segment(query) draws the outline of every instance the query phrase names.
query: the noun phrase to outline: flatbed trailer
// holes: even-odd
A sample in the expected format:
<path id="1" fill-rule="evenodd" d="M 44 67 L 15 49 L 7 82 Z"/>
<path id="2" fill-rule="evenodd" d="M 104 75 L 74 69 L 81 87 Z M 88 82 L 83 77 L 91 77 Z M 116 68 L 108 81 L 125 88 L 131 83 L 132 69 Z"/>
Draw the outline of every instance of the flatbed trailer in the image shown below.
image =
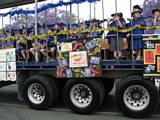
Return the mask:
<path id="1" fill-rule="evenodd" d="M 89 73 L 86 75 L 83 70 L 78 77 L 73 75 L 69 74 L 69 77 L 63 74 L 59 76 L 59 70 L 61 70 L 60 63 L 65 59 L 57 59 L 65 56 L 59 54 L 56 56 L 56 60 L 48 61 L 37 61 L 38 53 L 36 55 L 36 61 L 16 61 L 16 49 L 8 49 L 0 50 L 0 55 L 7 53 L 6 51 L 12 52 L 12 59 L 8 61 L 4 56 L 4 60 L 0 60 L 0 64 L 2 63 L 6 64 L 5 73 L 6 71 L 6 76 L 5 76 L 1 76 L 1 80 L 0 85 L 1 87 L 12 84 L 18 84 L 18 98 L 21 100 L 25 100 L 30 107 L 34 109 L 42 110 L 46 109 L 55 104 L 59 96 L 63 95 L 64 102 L 70 109 L 76 113 L 81 114 L 89 114 L 99 109 L 103 102 L 104 98 L 113 88 L 115 85 L 116 92 L 115 94 L 117 103 L 121 111 L 127 116 L 137 118 L 142 118 L 146 117 L 154 111 L 157 106 L 159 102 L 159 76 L 158 71 L 152 71 L 153 67 L 154 66 L 149 66 L 142 60 L 134 60 L 133 58 L 130 60 L 118 60 L 102 59 L 100 53 L 101 45 L 94 44 L 94 48 L 98 49 L 97 55 L 89 55 L 90 53 L 86 45 L 89 42 L 86 40 L 81 40 L 83 45 L 86 47 L 82 50 L 76 49 L 73 53 L 73 50 L 69 51 L 65 51 L 68 57 L 67 61 L 70 65 L 64 66 L 65 70 L 70 69 L 73 71 L 78 67 L 72 67 L 78 65 L 80 66 L 77 68 L 88 68 L 85 70 L 94 70 L 91 68 L 87 69 L 92 65 L 90 61 L 91 57 L 97 58 L 96 57 L 100 58 L 99 63 L 95 65 L 100 72 L 98 74 L 93 72 L 95 74 Z M 83 55 L 83 57 L 89 58 L 82 62 L 80 60 L 80 65 L 73 61 L 70 61 L 75 54 Z M 79 8 L 78 4 L 85 2 L 84 0 L 76 1 L 73 0 L 67 3 L 64 3 L 64 5 L 70 5 L 70 7 L 72 3 L 76 3 Z M 14 70 L 9 71 L 8 63 L 13 62 L 10 68 L 14 67 Z M 0 8 L 6 7 L 8 3 L 0 4 Z M 14 75 L 9 79 L 8 73 L 12 73 L 13 71 Z M 53 5 L 54 7 L 58 5 L 62 6 L 63 2 L 60 0 L 60 3 L 56 5 Z M 35 24 L 35 33 L 37 37 L 37 26 Z M 88 41 L 94 43 L 95 41 L 93 38 Z M 102 8 L 104 13 L 103 3 L 105 2 L 102 0 Z M 94 1 L 86 0 L 87 2 L 91 2 L 90 5 Z M 63 53 L 62 50 L 58 50 L 58 53 Z M 154 72 L 156 72 L 156 77 L 153 78 Z M 37 24 L 37 19 L 35 16 L 35 23 Z M 66 45 L 72 43 L 69 40 Z M 146 67 L 151 67 L 152 69 L 146 69 Z M 115 0 L 116 6 L 117 8 L 117 0 Z M 144 75 L 144 71 L 146 75 L 150 75 L 150 77 Z M 64 44 L 62 41 L 58 44 Z M 154 63 L 153 65 L 157 65 L 159 63 Z M 150 50 L 150 48 L 146 48 L 144 49 Z M 37 1 L 35 1 L 36 5 L 37 7 Z M 36 15 L 37 17 L 37 11 L 35 11 Z M 145 70 L 149 70 L 146 73 Z M 3 81 L 3 77 L 6 79 Z M 149 74 L 150 71 L 153 73 Z M 156 44 L 160 42 L 156 42 Z M 155 57 L 159 57 L 158 55 Z"/>

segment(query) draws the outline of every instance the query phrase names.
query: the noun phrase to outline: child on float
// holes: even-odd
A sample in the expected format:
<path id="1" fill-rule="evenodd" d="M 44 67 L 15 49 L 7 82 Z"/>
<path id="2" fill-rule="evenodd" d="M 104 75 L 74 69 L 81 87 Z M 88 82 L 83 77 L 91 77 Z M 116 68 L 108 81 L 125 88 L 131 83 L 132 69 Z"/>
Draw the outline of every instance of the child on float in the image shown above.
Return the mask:
<path id="1" fill-rule="evenodd" d="M 67 41 L 67 34 L 63 33 L 67 28 L 65 24 L 62 22 L 61 22 L 57 24 L 56 23 L 55 27 L 57 35 L 57 39 L 60 43 L 61 42 Z"/>
<path id="2" fill-rule="evenodd" d="M 152 17 L 147 19 L 146 22 L 146 26 L 150 27 L 159 26 L 160 26 L 160 9 L 156 8 L 157 9 L 153 9 L 152 12 Z M 145 30 L 145 34 L 152 34 L 159 35 L 160 33 L 160 28 L 150 28 Z"/>
<path id="3" fill-rule="evenodd" d="M 80 21 L 79 25 L 76 26 L 78 26 L 77 29 L 79 26 L 80 33 L 78 33 L 77 37 L 78 39 L 83 38 L 85 38 L 85 34 L 84 33 L 85 27 L 84 20 L 80 19 Z"/>
<path id="4" fill-rule="evenodd" d="M 26 60 L 27 59 L 26 54 L 27 56 L 27 40 L 24 35 L 25 35 L 24 32 L 24 28 L 22 28 L 18 30 L 17 43 L 17 54 L 20 54 L 22 56 L 22 60 Z"/>
<path id="5" fill-rule="evenodd" d="M 37 49 L 41 48 L 40 47 L 40 45 L 37 39 L 31 38 L 31 46 L 29 50 L 31 56 L 31 60 L 35 60 L 35 56 L 36 50 L 39 51 Z M 36 34 L 33 32 L 34 33 L 29 35 L 31 36 L 34 36 Z M 33 31 L 34 31 L 36 31 L 34 29 L 33 27 Z"/>
<path id="6" fill-rule="evenodd" d="M 108 37 L 106 38 L 108 38 L 110 43 L 109 48 L 110 51 L 113 52 L 114 59 L 121 59 L 122 57 L 122 50 L 124 50 L 124 46 L 123 41 L 124 36 L 123 33 L 116 31 L 124 28 L 125 28 L 125 24 L 126 24 L 124 20 L 122 19 L 121 18 L 121 14 L 117 13 L 111 15 L 113 18 L 108 25 L 108 27 L 114 27 L 114 30 L 110 30 L 108 34 L 107 33 Z"/>
<path id="7" fill-rule="evenodd" d="M 56 53 L 56 46 L 57 42 L 56 38 L 57 39 L 55 34 L 54 36 L 55 31 L 56 33 L 55 26 L 51 26 L 48 30 L 48 33 L 49 37 L 48 35 L 47 45 L 48 49 L 47 47 L 49 53 L 50 51 L 50 54 L 49 54 L 51 58 L 51 59 L 55 59 Z"/>
<path id="8" fill-rule="evenodd" d="M 77 39 L 77 34 L 76 30 L 77 32 L 78 24 L 71 24 L 71 28 L 69 29 L 73 32 L 72 33 L 68 35 L 68 37 L 70 40 Z M 78 36 L 78 37 L 82 37 L 80 36 Z M 79 33 L 79 35 L 80 35 L 80 34 Z"/>
<path id="9" fill-rule="evenodd" d="M 95 30 L 98 30 L 98 28 L 101 28 L 99 24 L 100 24 L 100 21 L 96 20 L 98 19 L 94 19 L 92 20 L 91 21 L 90 29 L 91 31 L 88 36 L 89 37 L 94 37 L 92 38 L 96 37 L 100 37 L 100 35 L 103 35 Z"/>
<path id="10" fill-rule="evenodd" d="M 35 54 L 37 51 L 43 55 L 44 56 L 46 56 L 45 49 L 45 44 L 46 46 L 45 42 L 45 38 L 43 37 L 39 39 L 32 39 L 31 42 L 32 46 L 29 51 L 30 51 L 31 55 L 35 58 Z M 38 31 L 39 35 L 43 35 L 41 34 L 44 33 L 44 32 L 43 28 L 40 27 L 43 27 L 38 24 Z M 39 53 L 38 55 L 40 55 Z"/>
<path id="11" fill-rule="evenodd" d="M 46 50 L 46 36 L 44 35 L 45 33 L 45 25 L 41 26 L 39 28 L 39 35 L 41 36 L 38 40 L 40 47 L 40 49 L 39 49 L 41 56 L 42 54 L 41 59 L 43 60 L 47 57 Z"/>
<path id="12" fill-rule="evenodd" d="M 132 16 L 133 18 L 128 25 L 128 27 L 132 27 L 132 26 L 136 27 L 136 28 L 132 30 L 133 35 L 130 37 L 133 37 L 133 45 L 132 44 L 132 43 L 129 44 L 133 46 L 133 51 L 134 49 L 136 53 L 136 60 L 140 60 L 142 56 L 143 42 L 143 38 L 144 30 L 141 28 L 140 27 L 145 25 L 145 22 L 143 16 L 141 15 L 142 11 L 143 10 L 137 9 L 133 9 L 134 11 L 132 12 Z M 132 47 L 130 47 L 131 48 L 132 50 Z"/>

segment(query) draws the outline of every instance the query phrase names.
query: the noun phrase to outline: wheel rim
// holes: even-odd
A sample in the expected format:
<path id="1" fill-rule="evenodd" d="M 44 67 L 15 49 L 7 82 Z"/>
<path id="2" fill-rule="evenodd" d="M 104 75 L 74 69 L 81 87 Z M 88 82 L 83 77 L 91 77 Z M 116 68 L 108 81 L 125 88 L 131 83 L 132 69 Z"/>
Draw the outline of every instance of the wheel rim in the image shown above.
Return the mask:
<path id="1" fill-rule="evenodd" d="M 35 104 L 40 104 L 44 101 L 45 97 L 45 90 L 43 86 L 37 83 L 33 83 L 35 84 L 31 84 L 28 89 L 28 96 L 31 102 Z"/>
<path id="2" fill-rule="evenodd" d="M 135 111 L 139 111 L 145 109 L 149 104 L 150 100 L 150 96 L 147 89 L 142 86 L 138 85 L 134 85 L 129 87 L 125 90 L 123 97 L 124 102 L 126 106 L 130 109 Z"/>
<path id="3" fill-rule="evenodd" d="M 92 101 L 93 96 L 92 93 L 91 89 L 87 86 L 83 84 L 75 84 L 77 85 L 73 86 L 70 92 L 70 96 L 72 103 L 78 107 L 83 108 L 89 106 Z"/>

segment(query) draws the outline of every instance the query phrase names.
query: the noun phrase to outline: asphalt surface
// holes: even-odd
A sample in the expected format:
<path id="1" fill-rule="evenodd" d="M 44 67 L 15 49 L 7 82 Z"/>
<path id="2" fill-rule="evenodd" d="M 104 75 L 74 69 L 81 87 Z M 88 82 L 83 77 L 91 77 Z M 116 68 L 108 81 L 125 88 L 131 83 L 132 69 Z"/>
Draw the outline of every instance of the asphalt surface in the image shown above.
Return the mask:
<path id="1" fill-rule="evenodd" d="M 110 95 L 107 96 L 103 104 L 103 105 L 99 111 L 91 115 L 78 115 L 74 113 L 67 108 L 65 106 L 62 100 L 57 103 L 55 107 L 51 108 L 48 110 L 40 111 L 34 110 L 28 107 L 25 103 L 18 100 L 17 97 L 17 86 L 15 85 L 10 85 L 12 86 L 5 87 L 0 89 L 0 120 L 133 120 L 133 119 L 125 117 L 117 108 L 117 106 L 116 106 L 113 94 L 114 94 L 114 90 L 112 91 Z M 158 108 L 154 114 L 152 114 L 149 118 L 145 118 L 145 119 L 150 120 L 159 120 L 160 118 L 160 108 Z"/>

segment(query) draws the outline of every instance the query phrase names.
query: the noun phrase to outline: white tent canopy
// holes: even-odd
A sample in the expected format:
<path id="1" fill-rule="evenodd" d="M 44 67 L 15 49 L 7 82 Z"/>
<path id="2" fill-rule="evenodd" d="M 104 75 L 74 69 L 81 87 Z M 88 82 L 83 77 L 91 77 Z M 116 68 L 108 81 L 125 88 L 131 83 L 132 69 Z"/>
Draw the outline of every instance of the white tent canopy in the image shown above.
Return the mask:
<path id="1" fill-rule="evenodd" d="M 0 3 L 0 9 L 2 9 L 12 7 L 23 5 L 35 2 L 35 0 L 1 0 Z M 46 0 L 38 0 L 38 2 L 44 1 Z"/>

